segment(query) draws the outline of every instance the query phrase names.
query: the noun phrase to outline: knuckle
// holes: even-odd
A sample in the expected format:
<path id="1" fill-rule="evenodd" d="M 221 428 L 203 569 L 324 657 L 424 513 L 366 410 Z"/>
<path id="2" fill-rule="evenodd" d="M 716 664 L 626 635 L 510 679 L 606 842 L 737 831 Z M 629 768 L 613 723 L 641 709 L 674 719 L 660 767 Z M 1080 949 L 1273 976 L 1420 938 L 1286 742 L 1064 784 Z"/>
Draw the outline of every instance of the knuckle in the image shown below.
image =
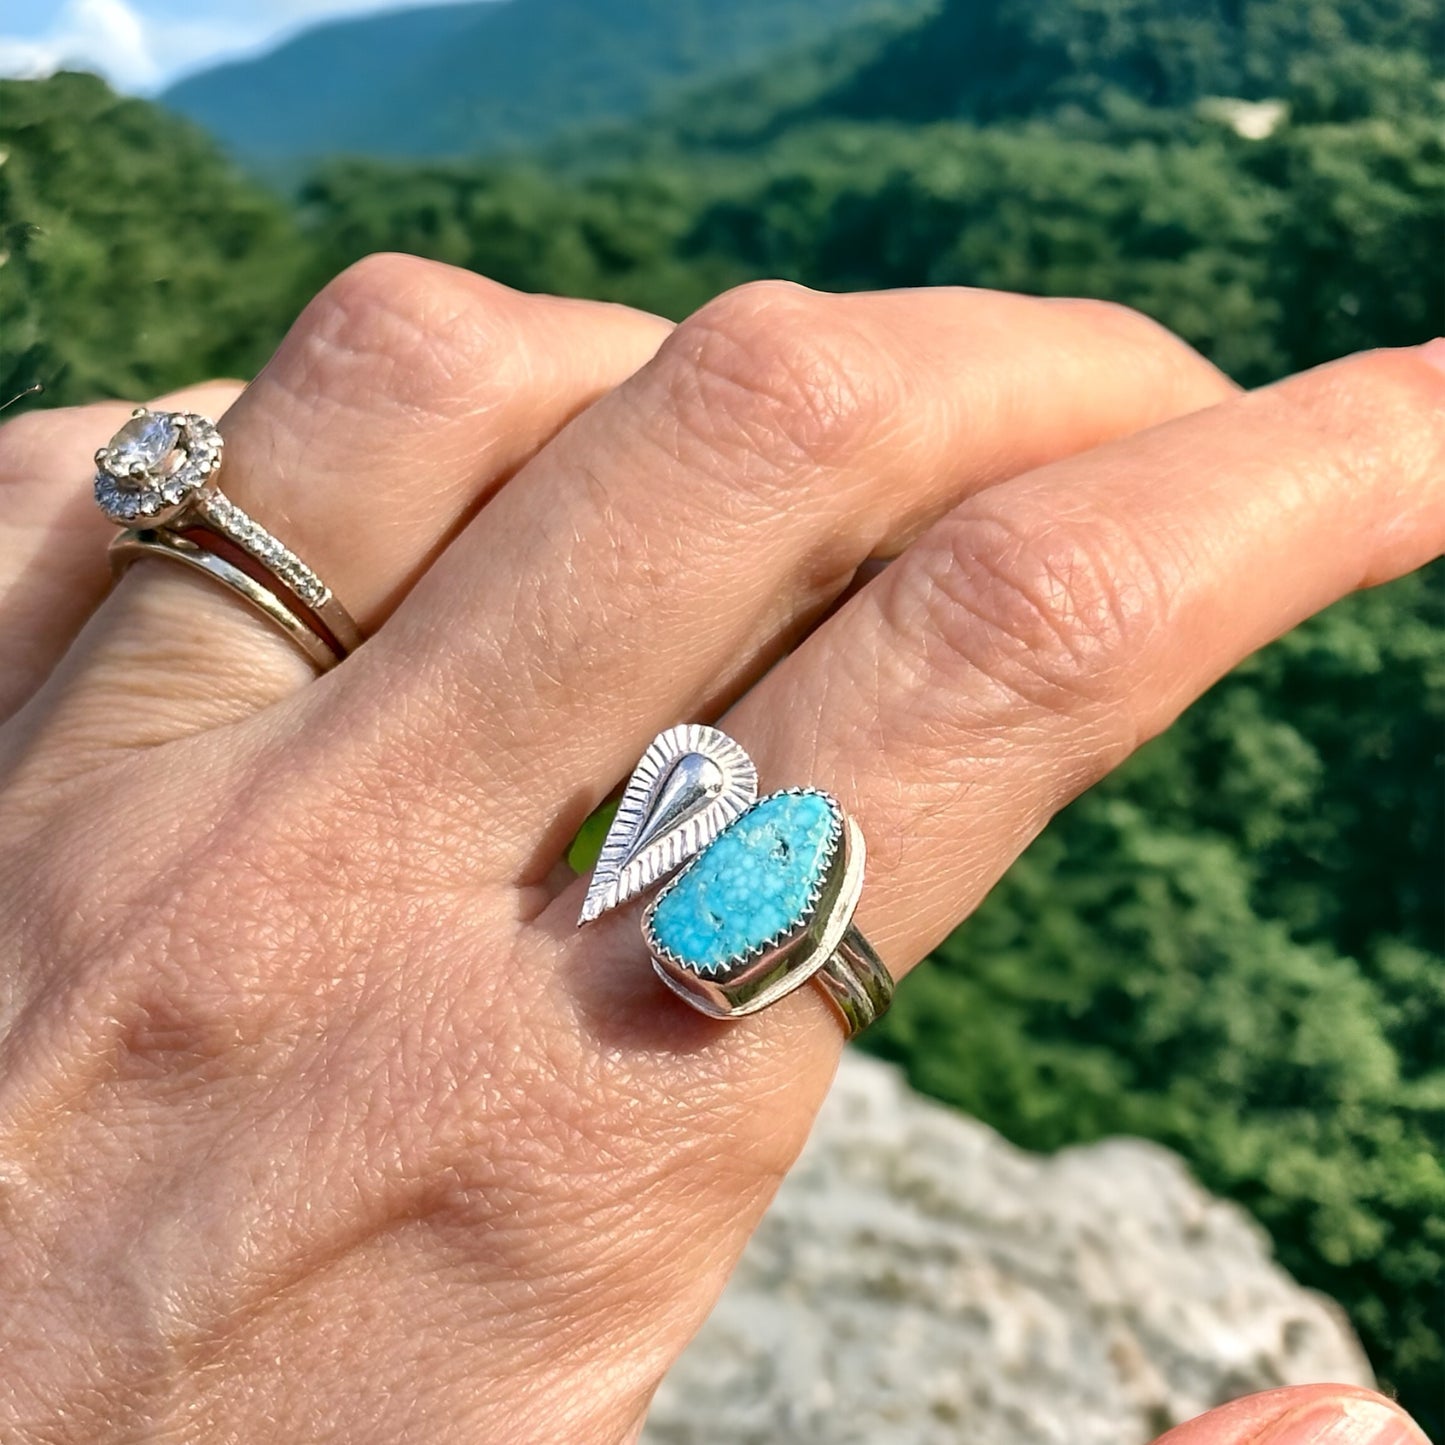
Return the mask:
<path id="1" fill-rule="evenodd" d="M 1394 412 L 1419 411 L 1438 414 L 1445 380 L 1436 368 L 1424 363 L 1416 349 L 1397 348 L 1372 350 L 1354 354 L 1333 365 L 1318 368 L 1300 379 L 1321 385 L 1331 395 L 1363 394 L 1367 399 L 1389 406 Z"/>
<path id="2" fill-rule="evenodd" d="M 1149 364 L 1151 370 L 1186 364 L 1193 369 L 1208 366 L 1198 352 L 1174 332 L 1153 317 L 1125 303 L 1097 298 L 1070 298 L 1065 304 L 1090 331 L 1105 339 L 1112 348 L 1122 348 L 1132 357 L 1139 357 Z"/>
<path id="3" fill-rule="evenodd" d="M 1166 339 L 1177 341 L 1173 333 L 1145 313 L 1125 303 L 1097 297 L 1069 297 L 1049 300 L 1048 304 L 1063 308 L 1099 329 L 1131 336 L 1137 335 L 1156 340 Z"/>
<path id="4" fill-rule="evenodd" d="M 506 299 L 513 295 L 504 287 L 454 267 L 402 254 L 376 253 L 353 264 L 326 285 L 298 320 L 294 341 L 302 350 L 300 374 L 308 388 L 350 393 L 357 368 L 369 372 L 368 392 L 376 395 L 375 372 L 382 371 L 388 404 L 429 413 L 449 412 L 458 398 L 473 406 L 478 383 L 503 395 L 519 381 L 515 325 Z"/>
<path id="5" fill-rule="evenodd" d="M 1126 699 L 1151 637 L 1164 621 L 1168 591 L 1157 569 L 1121 523 L 1096 514 L 1069 517 L 1023 514 L 997 507 L 964 509 L 943 523 L 920 545 L 918 566 L 899 573 L 900 611 L 893 624 L 923 650 L 927 670 L 982 678 L 1022 699 L 1028 707 L 1070 713 Z"/>
<path id="6" fill-rule="evenodd" d="M 325 285 L 319 299 L 343 312 L 400 309 L 412 304 L 426 306 L 437 291 L 450 286 L 456 274 L 453 267 L 400 253 L 379 252 L 370 254 L 351 264 Z"/>
<path id="7" fill-rule="evenodd" d="M 671 417 L 695 442 L 734 461 L 739 453 L 763 456 L 773 479 L 795 467 L 826 469 L 847 462 L 875 441 L 893 410 L 887 370 L 844 314 L 840 298 L 816 293 L 786 281 L 751 282 L 715 299 L 682 324 L 662 348 Z"/>
<path id="8" fill-rule="evenodd" d="M 1065 310 L 1082 328 L 1090 349 L 1102 353 L 1105 348 L 1113 364 L 1133 378 L 1135 395 L 1142 401 L 1154 396 L 1164 409 L 1155 419 L 1211 405 L 1233 394 L 1238 388 L 1179 335 L 1149 315 L 1124 303 L 1096 298 L 1049 299 L 1041 304 Z"/>

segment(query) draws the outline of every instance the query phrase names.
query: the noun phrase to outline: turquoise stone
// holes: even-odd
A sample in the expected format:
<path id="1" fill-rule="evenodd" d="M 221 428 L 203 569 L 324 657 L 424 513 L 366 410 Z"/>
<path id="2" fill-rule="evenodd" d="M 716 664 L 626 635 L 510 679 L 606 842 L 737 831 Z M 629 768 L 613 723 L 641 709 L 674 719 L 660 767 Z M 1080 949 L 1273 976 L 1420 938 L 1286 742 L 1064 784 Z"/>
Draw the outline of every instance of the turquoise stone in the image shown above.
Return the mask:
<path id="1" fill-rule="evenodd" d="M 808 920 L 843 825 L 836 802 L 816 791 L 780 792 L 759 800 L 721 832 L 659 896 L 648 925 L 654 941 L 688 967 L 701 973 L 714 973 L 790 933 Z"/>

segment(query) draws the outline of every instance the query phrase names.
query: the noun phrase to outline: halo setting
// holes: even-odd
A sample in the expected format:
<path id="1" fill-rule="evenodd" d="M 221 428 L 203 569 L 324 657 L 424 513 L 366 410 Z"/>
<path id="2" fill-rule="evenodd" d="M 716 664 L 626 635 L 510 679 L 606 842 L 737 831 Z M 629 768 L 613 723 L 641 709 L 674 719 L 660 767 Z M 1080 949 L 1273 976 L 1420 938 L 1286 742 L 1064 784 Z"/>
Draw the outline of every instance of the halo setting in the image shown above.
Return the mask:
<path id="1" fill-rule="evenodd" d="M 220 466 L 223 443 L 220 432 L 208 418 L 192 413 L 153 412 L 140 407 L 96 455 L 95 499 L 107 516 L 120 526 L 158 526 L 172 520 L 189 507 Z"/>

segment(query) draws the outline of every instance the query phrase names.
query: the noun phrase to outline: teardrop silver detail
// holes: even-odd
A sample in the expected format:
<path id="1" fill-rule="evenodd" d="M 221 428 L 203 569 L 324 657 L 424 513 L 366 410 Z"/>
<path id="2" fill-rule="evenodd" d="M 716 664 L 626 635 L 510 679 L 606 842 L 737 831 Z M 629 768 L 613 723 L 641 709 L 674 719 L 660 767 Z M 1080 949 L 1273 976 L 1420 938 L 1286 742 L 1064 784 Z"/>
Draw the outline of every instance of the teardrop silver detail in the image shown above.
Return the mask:
<path id="1" fill-rule="evenodd" d="M 660 733 L 647 749 L 628 782 L 617 813 L 604 841 L 578 921 L 580 926 L 625 903 L 698 853 L 730 822 L 757 800 L 757 771 L 751 759 L 738 743 L 719 730 L 698 724 L 683 724 Z"/>

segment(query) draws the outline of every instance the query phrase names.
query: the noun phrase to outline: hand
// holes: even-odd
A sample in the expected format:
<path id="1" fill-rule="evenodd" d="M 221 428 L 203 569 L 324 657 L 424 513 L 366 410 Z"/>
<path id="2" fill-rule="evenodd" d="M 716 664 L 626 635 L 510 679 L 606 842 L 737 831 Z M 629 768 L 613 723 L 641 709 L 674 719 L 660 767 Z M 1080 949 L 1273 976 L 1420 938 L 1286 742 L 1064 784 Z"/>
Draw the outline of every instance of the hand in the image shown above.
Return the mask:
<path id="1" fill-rule="evenodd" d="M 836 792 L 870 840 L 860 925 L 901 975 L 970 910 L 1044 822 L 1242 657 L 1341 594 L 1414 568 L 1439 552 L 1445 527 L 1445 377 L 1428 350 L 1361 356 L 1247 396 L 1153 324 L 1114 307 L 954 290 L 831 297 L 769 283 L 725 295 L 678 328 L 616 307 L 523 295 L 429 263 L 382 256 L 333 282 L 226 415 L 226 491 L 315 566 L 372 637 L 320 681 L 281 636 L 208 581 L 154 562 L 134 567 L 104 600 L 106 527 L 83 498 L 89 453 L 116 427 L 115 407 L 25 417 L 0 436 L 5 528 L 0 667 L 11 715 L 0 736 L 0 1361 L 0 1436 L 21 1445 L 108 1441 L 610 1442 L 633 1438 L 653 1387 L 702 1319 L 806 1133 L 839 1054 L 838 1024 L 811 986 L 754 1018 L 720 1025 L 690 1011 L 654 981 L 629 910 L 574 932 L 583 885 L 559 864 L 569 839 L 664 725 L 713 716 L 757 758 L 765 789 L 812 783 Z M 1175 1443 L 1239 1439 L 1247 1405 Z M 835 607 L 873 558 L 896 561 Z"/>

